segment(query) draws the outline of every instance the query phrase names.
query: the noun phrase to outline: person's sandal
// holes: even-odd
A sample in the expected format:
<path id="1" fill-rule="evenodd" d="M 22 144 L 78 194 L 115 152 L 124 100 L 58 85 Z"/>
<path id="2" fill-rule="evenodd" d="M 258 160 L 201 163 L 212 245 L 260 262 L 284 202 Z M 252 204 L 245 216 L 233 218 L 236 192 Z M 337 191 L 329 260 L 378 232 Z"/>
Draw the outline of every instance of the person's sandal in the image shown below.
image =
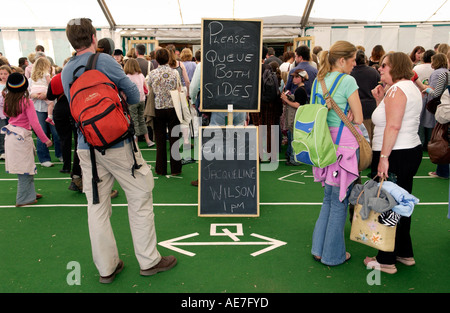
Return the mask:
<path id="1" fill-rule="evenodd" d="M 378 263 L 375 257 L 367 257 L 364 259 L 364 263 L 366 266 L 366 268 L 376 269 L 389 274 L 395 274 L 397 271 L 397 269 L 395 265 L 393 264 L 382 264 Z"/>
<path id="2" fill-rule="evenodd" d="M 321 262 L 321 257 L 320 257 L 313 255 L 312 254 L 313 259 L 318 262 Z M 348 261 L 351 257 L 351 254 L 348 252 L 346 252 L 346 258 L 344 262 Z"/>
<path id="3" fill-rule="evenodd" d="M 346 257 L 345 262 L 349 260 L 350 260 L 351 256 L 352 255 L 348 252 L 346 252 Z"/>
<path id="4" fill-rule="evenodd" d="M 396 258 L 396 262 L 397 261 L 403 264 L 408 266 L 412 266 L 415 265 L 415 261 L 413 257 L 401 257 L 397 256 Z"/>

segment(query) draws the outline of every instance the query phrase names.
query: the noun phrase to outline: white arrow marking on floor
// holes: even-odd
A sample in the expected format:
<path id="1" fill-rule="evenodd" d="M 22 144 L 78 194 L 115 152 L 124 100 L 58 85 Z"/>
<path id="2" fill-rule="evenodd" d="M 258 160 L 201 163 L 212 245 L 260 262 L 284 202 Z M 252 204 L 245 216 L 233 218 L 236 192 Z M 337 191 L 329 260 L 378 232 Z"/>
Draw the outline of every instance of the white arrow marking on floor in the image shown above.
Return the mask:
<path id="1" fill-rule="evenodd" d="M 176 247 L 177 246 L 197 246 L 220 245 L 268 245 L 268 247 L 264 249 L 258 251 L 251 254 L 254 257 L 287 244 L 287 243 L 282 241 L 260 235 L 256 234 L 252 234 L 250 235 L 267 241 L 255 242 L 243 242 L 239 241 L 229 242 L 180 242 L 181 240 L 200 235 L 197 233 L 193 233 L 187 235 L 167 240 L 159 243 L 159 245 L 177 252 L 190 256 L 195 256 L 195 253 L 190 252 Z"/>
<path id="2" fill-rule="evenodd" d="M 290 170 L 294 172 L 293 173 L 286 175 L 282 177 L 278 178 L 278 180 L 283 181 L 296 183 L 301 184 L 305 184 L 304 182 L 289 180 L 285 178 L 292 176 L 293 175 L 299 174 L 303 175 L 308 171 L 304 170 Z"/>

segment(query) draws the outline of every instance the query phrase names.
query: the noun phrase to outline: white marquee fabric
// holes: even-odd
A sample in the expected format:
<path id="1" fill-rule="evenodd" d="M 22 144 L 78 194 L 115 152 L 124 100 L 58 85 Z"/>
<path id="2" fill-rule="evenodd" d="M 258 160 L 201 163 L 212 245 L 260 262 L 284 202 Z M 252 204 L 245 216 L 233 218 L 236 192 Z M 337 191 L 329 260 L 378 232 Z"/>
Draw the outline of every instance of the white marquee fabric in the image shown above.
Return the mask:
<path id="1" fill-rule="evenodd" d="M 307 0 L 295 0 L 291 2 L 280 2 L 265 0 L 136 0 L 129 1 L 119 0 L 104 0 L 116 24 L 120 27 L 124 27 L 128 25 L 179 25 L 200 24 L 201 18 L 250 18 L 270 16 L 289 15 L 302 16 Z M 450 21 L 450 0 L 384 0 L 376 1 L 354 0 L 315 0 L 310 14 L 311 18 L 338 19 L 344 19 L 375 22 L 427 22 Z M 104 28 L 109 26 L 97 0 L 77 0 L 73 1 L 61 0 L 0 0 L 2 12 L 11 12 L 11 14 L 3 14 L 0 23 L 0 27 L 15 27 L 20 28 L 33 27 L 64 28 L 68 20 L 75 17 L 90 17 L 98 28 Z"/>
<path id="2" fill-rule="evenodd" d="M 59 66 L 72 50 L 66 39 L 64 29 L 70 18 L 83 17 L 90 17 L 98 30 L 98 38 L 112 37 L 119 49 L 126 38 L 136 37 L 153 38 L 162 42 L 190 42 L 196 45 L 200 43 L 201 29 L 201 18 L 261 18 L 264 22 L 263 36 L 265 42 L 288 42 L 301 35 L 314 36 L 316 44 L 326 49 L 337 40 L 344 39 L 356 44 L 365 46 L 367 51 L 377 44 L 383 44 L 386 51 L 395 50 L 408 53 L 417 45 L 422 45 L 427 49 L 431 48 L 437 43 L 450 42 L 450 0 L 387 0 L 375 1 L 353 0 L 315 0 L 305 29 L 300 28 L 301 19 L 309 0 L 296 0 L 290 3 L 264 0 L 134 0 L 129 2 L 121 0 L 78 0 L 74 1 L 60 0 L 0 0 L 1 12 L 11 12 L 11 14 L 2 14 L 0 21 L 0 50 L 9 60 L 15 66 L 19 57 L 27 56 L 38 43 L 46 47 L 46 54 L 52 57 Z M 103 13 L 100 3 L 105 4 L 109 11 Z M 109 12 L 111 19 L 107 18 Z"/>

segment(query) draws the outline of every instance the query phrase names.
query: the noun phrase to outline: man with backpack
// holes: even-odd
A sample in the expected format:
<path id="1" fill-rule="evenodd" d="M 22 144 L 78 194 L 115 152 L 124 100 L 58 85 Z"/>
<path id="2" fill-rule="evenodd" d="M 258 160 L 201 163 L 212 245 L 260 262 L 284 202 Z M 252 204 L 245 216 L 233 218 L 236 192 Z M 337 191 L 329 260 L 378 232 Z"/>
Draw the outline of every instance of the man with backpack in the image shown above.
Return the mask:
<path id="1" fill-rule="evenodd" d="M 147 276 L 171 269 L 176 265 L 177 260 L 172 256 L 162 257 L 156 248 L 157 242 L 154 221 L 152 191 L 154 184 L 152 173 L 139 151 L 133 144 L 132 134 L 119 138 L 103 149 L 96 148 L 86 130 L 81 131 L 88 121 L 81 121 L 81 114 L 73 119 L 78 120 L 78 153 L 83 175 L 83 191 L 86 195 L 88 203 L 88 222 L 94 262 L 100 274 L 100 283 L 111 283 L 124 266 L 120 259 L 110 220 L 112 211 L 110 195 L 114 180 L 118 181 L 125 193 L 128 201 L 128 212 L 135 253 L 141 269 L 139 274 Z M 83 94 L 81 90 L 74 90 L 78 85 L 91 83 L 86 80 L 87 75 L 98 72 L 111 82 L 106 84 L 116 90 L 116 101 L 122 104 L 118 92 L 131 103 L 137 103 L 139 99 L 139 92 L 137 87 L 125 74 L 121 66 L 109 55 L 100 52 L 93 60 L 90 56 L 95 55 L 97 45 L 96 30 L 90 19 L 80 18 L 69 21 L 66 30 L 66 35 L 76 53 L 66 65 L 62 73 L 62 80 L 64 92 L 68 99 L 71 107 L 72 115 L 74 115 L 74 103 L 78 106 L 95 98 L 104 99 L 105 86 L 85 89 Z M 96 131 L 106 137 L 118 127 L 119 121 L 115 123 L 108 123 L 110 127 L 100 126 L 96 127 Z M 101 120 L 105 115 L 99 114 L 95 120 Z M 124 109 L 121 119 L 128 118 Z M 85 70 L 89 62 L 89 70 Z"/>

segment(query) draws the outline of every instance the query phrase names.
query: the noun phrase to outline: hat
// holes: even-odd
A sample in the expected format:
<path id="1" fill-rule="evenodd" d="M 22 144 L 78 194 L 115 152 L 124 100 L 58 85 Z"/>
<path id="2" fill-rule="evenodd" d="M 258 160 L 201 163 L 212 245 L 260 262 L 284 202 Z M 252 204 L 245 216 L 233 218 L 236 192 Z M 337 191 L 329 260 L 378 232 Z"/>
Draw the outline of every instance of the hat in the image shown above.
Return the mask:
<path id="1" fill-rule="evenodd" d="M 292 73 L 290 75 L 294 77 L 300 76 L 301 77 L 305 78 L 305 80 L 308 80 L 308 75 L 306 71 L 302 69 L 298 69 L 296 70 Z"/>
<path id="2" fill-rule="evenodd" d="M 113 56 L 114 55 L 122 55 L 123 57 L 123 51 L 119 49 L 115 49 L 114 52 Z"/>
<path id="3" fill-rule="evenodd" d="M 111 55 L 115 54 L 115 46 L 114 41 L 110 38 L 103 38 L 98 41 L 98 49 L 101 52 Z"/>
<path id="4" fill-rule="evenodd" d="M 17 93 L 23 92 L 27 90 L 28 86 L 28 81 L 26 77 L 22 74 L 16 72 L 9 75 L 7 81 L 6 87 L 10 92 Z"/>

